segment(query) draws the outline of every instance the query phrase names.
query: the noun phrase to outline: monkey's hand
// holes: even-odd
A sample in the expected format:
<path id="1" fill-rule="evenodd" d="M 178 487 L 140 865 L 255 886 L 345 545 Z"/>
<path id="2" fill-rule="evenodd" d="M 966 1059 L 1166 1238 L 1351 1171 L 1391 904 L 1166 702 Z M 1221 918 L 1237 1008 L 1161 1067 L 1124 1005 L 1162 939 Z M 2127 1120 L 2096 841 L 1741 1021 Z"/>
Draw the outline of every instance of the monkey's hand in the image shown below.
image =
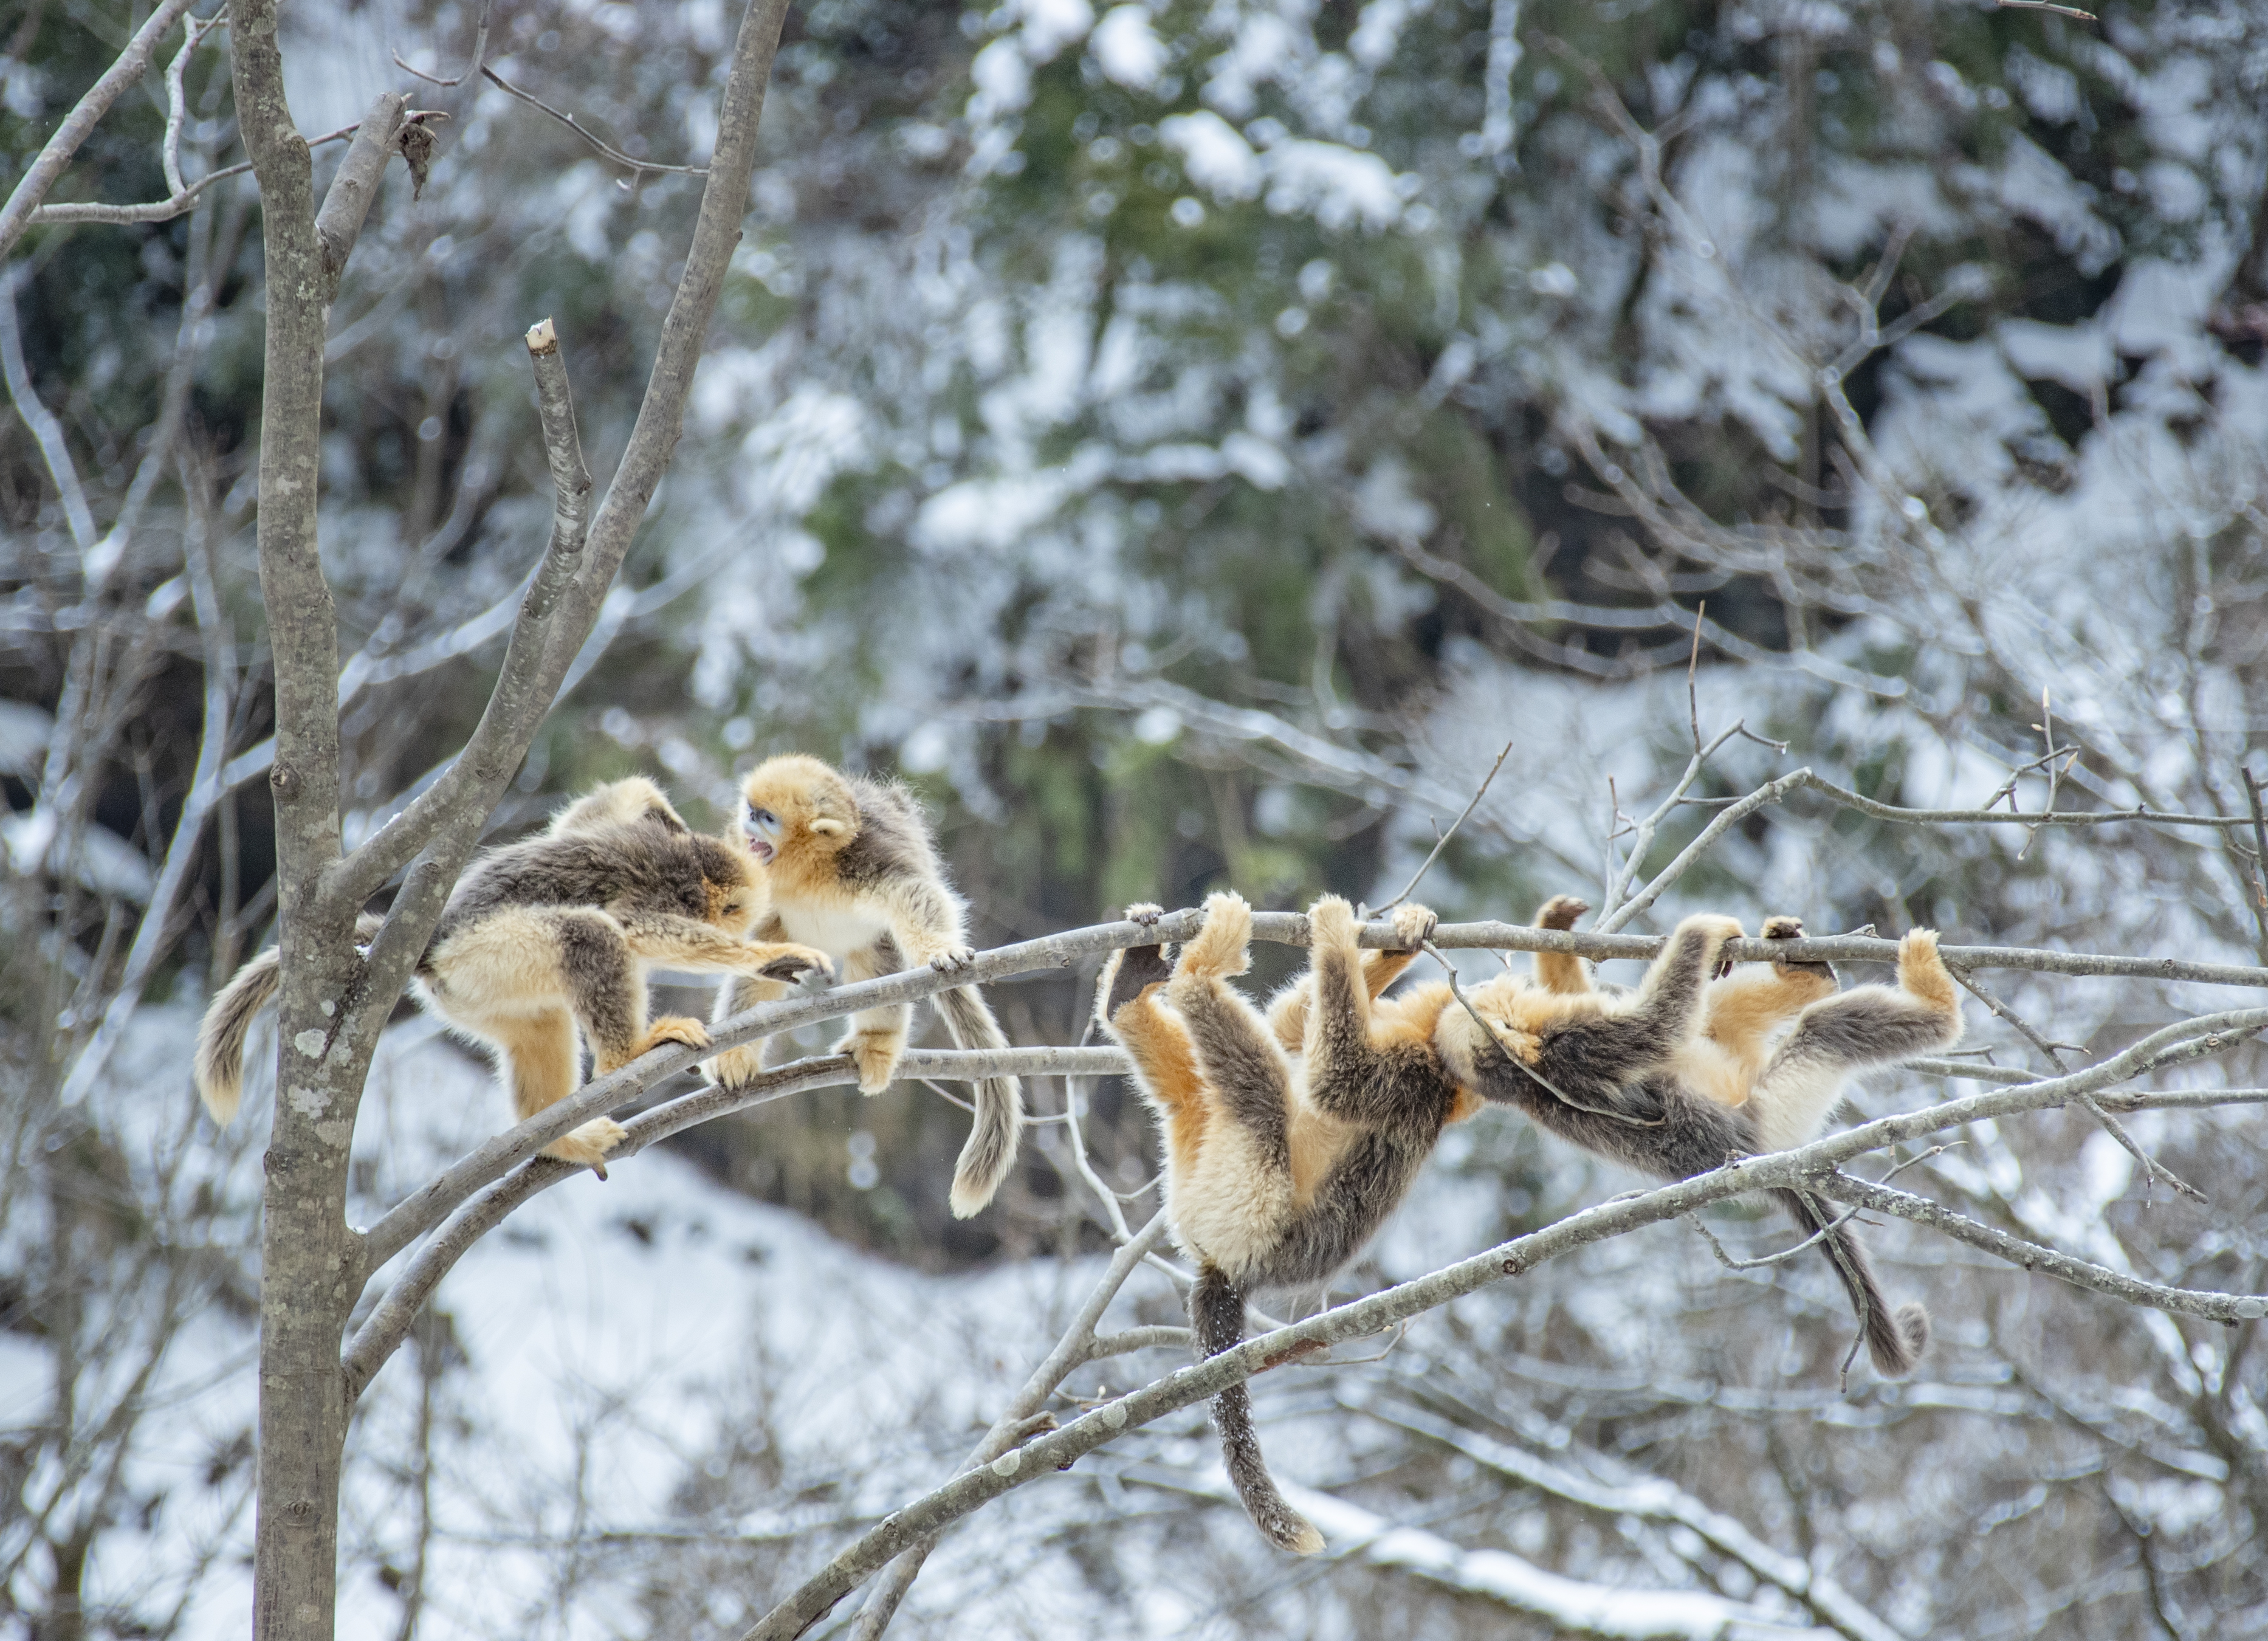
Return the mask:
<path id="1" fill-rule="evenodd" d="M 976 954 L 972 948 L 965 945 L 954 945 L 936 952 L 928 960 L 929 967 L 942 974 L 957 974 L 973 966 Z"/>
<path id="2" fill-rule="evenodd" d="M 790 982 L 811 976 L 824 983 L 835 978 L 834 966 L 826 953 L 811 947 L 792 944 L 770 944 L 749 946 L 745 971 L 758 977 Z"/>
<path id="3" fill-rule="evenodd" d="M 1336 895 L 1319 896 L 1307 912 L 1311 951 L 1320 953 L 1326 949 L 1351 950 L 1357 946 L 1360 928 L 1351 905 L 1343 898 Z"/>
<path id="4" fill-rule="evenodd" d="M 1781 915 L 1768 918 L 1760 931 L 1760 938 L 1768 940 L 1802 939 L 1805 932 L 1800 917 Z M 1782 971 L 1795 970 L 1815 974 L 1831 982 L 1837 979 L 1832 967 L 1827 963 L 1775 958 L 1775 967 Z"/>
<path id="5" fill-rule="evenodd" d="M 1134 922 L 1146 928 L 1154 926 L 1164 915 L 1163 909 L 1156 903 L 1130 903 L 1123 909 L 1123 916 L 1125 920 Z"/>
<path id="6" fill-rule="evenodd" d="M 1414 903 L 1405 903 L 1392 913 L 1390 922 L 1397 940 L 1404 949 L 1415 951 L 1430 940 L 1438 924 L 1438 916 L 1429 909 Z"/>
<path id="7" fill-rule="evenodd" d="M 1590 904 L 1576 896 L 1562 894 L 1551 897 L 1539 909 L 1535 920 L 1535 927 L 1561 931 L 1572 930 L 1577 920 L 1591 909 Z"/>
<path id="8" fill-rule="evenodd" d="M 1699 914 L 1682 920 L 1672 936 L 1674 940 L 1690 935 L 1699 937 L 1705 943 L 1705 968 L 1712 976 L 1719 977 L 1729 971 L 1731 964 L 1719 960 L 1719 950 L 1726 941 L 1743 938 L 1744 931 L 1737 919 L 1722 915 Z"/>

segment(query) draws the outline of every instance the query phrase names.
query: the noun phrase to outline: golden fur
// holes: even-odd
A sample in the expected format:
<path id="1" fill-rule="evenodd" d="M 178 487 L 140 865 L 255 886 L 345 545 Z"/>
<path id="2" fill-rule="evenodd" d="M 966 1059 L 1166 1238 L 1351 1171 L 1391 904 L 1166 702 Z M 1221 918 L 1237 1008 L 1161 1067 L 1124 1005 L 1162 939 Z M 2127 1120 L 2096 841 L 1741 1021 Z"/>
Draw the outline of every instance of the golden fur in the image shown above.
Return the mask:
<path id="1" fill-rule="evenodd" d="M 691 833 L 657 786 L 641 776 L 605 784 L 562 811 L 541 837 L 490 852 L 462 878 L 410 982 L 412 997 L 459 1033 L 490 1047 L 523 1121 L 571 1094 L 581 1081 L 578 1033 L 591 1043 L 596 1072 L 605 1074 L 667 1042 L 703 1049 L 711 1041 L 701 1021 L 676 1015 L 648 1019 L 647 971 L 653 967 L 761 975 L 831 972 L 824 953 L 790 943 L 750 946 L 745 938 L 766 909 L 762 878 L 740 846 Z M 217 1122 L 231 1121 L 240 1101 L 243 1044 L 253 1014 L 281 985 L 277 954 L 270 950 L 245 966 L 211 1004 L 201 1029 L 195 1068 L 199 1093 Z M 546 1155 L 603 1170 L 603 1159 L 625 1131 L 603 1116 L 584 1123 L 544 1148 Z M 357 937 L 374 938 L 381 920 L 365 914 Z"/>
<path id="2" fill-rule="evenodd" d="M 1244 1293 L 1253 1286 L 1322 1282 L 1355 1255 L 1401 1200 L 1447 1123 L 1471 1115 L 1480 1101 L 1446 1076 L 1432 1040 L 1454 995 L 1447 985 L 1426 985 L 1390 1001 L 1378 997 L 1432 931 L 1434 915 L 1418 906 L 1402 908 L 1393 924 L 1408 951 L 1364 956 L 1356 947 L 1360 926 L 1345 901 L 1324 896 L 1310 909 L 1310 972 L 1278 995 L 1264 1017 L 1225 982 L 1247 970 L 1250 909 L 1233 893 L 1209 897 L 1203 926 L 1167 970 L 1162 946 L 1138 947 L 1113 955 L 1098 982 L 1097 1018 L 1134 1061 L 1137 1087 L 1160 1117 L 1165 1152 L 1164 1206 L 1177 1244 L 1197 1262 L 1200 1276 L 1189 1304 L 1201 1358 L 1231 1348 L 1241 1338 Z M 1278 1548 L 1309 1554 L 1322 1548 L 1321 1535 L 1283 1500 L 1266 1472 L 1241 1384 L 1215 1397 L 1213 1414 L 1229 1473 L 1256 1525 Z M 1156 907 L 1133 907 L 1128 916 L 1154 923 Z"/>
<path id="3" fill-rule="evenodd" d="M 1734 1157 L 1802 1145 L 1818 1134 L 1858 1071 L 1896 1063 L 1959 1041 L 1959 1001 L 1931 930 L 1911 931 L 1901 941 L 1897 987 L 1866 986 L 1841 992 L 1828 965 L 1778 960 L 1718 975 L 1722 943 L 1741 934 L 1734 919 L 1705 916 L 1684 919 L 1634 991 L 1594 990 L 1578 959 L 1540 954 L 1535 981 L 1504 975 L 1474 990 L 1469 999 L 1488 1031 L 1461 1012 L 1444 1019 L 1436 1043 L 1450 1072 L 1489 1099 L 1513 1105 L 1560 1137 L 1660 1178 L 1681 1179 L 1713 1169 Z M 1795 1189 L 1774 1194 L 1801 1226 L 1821 1238 L 1857 1312 L 1878 1370 L 1894 1378 L 1910 1372 L 1928 1340 L 1927 1314 L 1918 1304 L 1890 1310 L 1856 1237 L 1829 1220 L 1814 1196 Z M 1549 903 L 1538 922 L 1565 929 L 1587 907 L 1566 896 Z M 1763 931 L 1767 940 L 1800 937 L 1799 920 L 1777 916 Z"/>
<path id="4" fill-rule="evenodd" d="M 736 832 L 767 878 L 772 911 L 758 932 L 766 938 L 800 941 L 830 954 L 846 982 L 874 978 L 919 964 L 949 975 L 967 968 L 975 957 L 965 936 L 962 902 L 946 880 L 925 821 L 910 797 L 896 786 L 847 776 L 817 758 L 789 754 L 763 761 L 745 778 Z M 1022 1115 L 1020 1085 L 1013 1078 L 991 1078 L 976 1085 L 977 1118 L 957 1166 L 949 1201 L 956 1217 L 971 1216 L 989 1203 L 1014 1162 Z M 907 1045 L 912 1010 L 896 1004 L 853 1014 L 837 1050 L 850 1056 L 864 1093 L 880 1093 L 890 1085 Z M 1007 1041 L 976 988 L 965 986 L 938 993 L 932 1001 L 955 1042 L 962 1048 L 1005 1049 Z M 762 1069 L 765 1044 L 758 1041 L 720 1055 L 703 1068 L 714 1081 L 729 1087 L 746 1083 Z M 720 989 L 712 1019 L 718 1021 L 781 994 L 780 987 L 743 980 Z"/>

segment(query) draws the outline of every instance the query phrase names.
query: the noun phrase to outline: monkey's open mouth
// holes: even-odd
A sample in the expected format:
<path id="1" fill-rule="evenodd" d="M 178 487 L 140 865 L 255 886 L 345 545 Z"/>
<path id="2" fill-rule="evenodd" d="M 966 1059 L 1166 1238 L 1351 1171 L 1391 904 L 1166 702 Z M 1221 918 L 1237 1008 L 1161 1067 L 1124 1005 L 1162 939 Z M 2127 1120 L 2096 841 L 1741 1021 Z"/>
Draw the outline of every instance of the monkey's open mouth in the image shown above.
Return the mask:
<path id="1" fill-rule="evenodd" d="M 746 840 L 751 851 L 760 862 L 769 865 L 774 857 L 775 849 L 771 843 L 760 838 L 750 836 Z"/>

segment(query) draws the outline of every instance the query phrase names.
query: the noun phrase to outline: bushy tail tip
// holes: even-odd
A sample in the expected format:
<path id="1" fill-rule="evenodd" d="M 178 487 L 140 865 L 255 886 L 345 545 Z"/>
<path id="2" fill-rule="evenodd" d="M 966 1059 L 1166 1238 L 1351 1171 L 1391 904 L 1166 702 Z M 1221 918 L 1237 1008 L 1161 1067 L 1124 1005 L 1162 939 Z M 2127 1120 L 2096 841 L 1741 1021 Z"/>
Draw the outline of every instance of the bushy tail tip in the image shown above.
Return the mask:
<path id="1" fill-rule="evenodd" d="M 951 1211 L 957 1218 L 969 1218 L 988 1206 L 1012 1170 L 1016 1159 L 1023 1118 L 1020 1081 L 1014 1078 L 984 1078 L 976 1088 L 976 1117 L 958 1160 L 948 1199 Z"/>
<path id="2" fill-rule="evenodd" d="M 1870 1314 L 1867 1335 L 1870 1357 L 1878 1372 L 1888 1378 L 1901 1379 L 1911 1374 L 1931 1343 L 1932 1330 L 1926 1307 L 1917 1301 L 1900 1306 L 1893 1314 Z"/>
<path id="3" fill-rule="evenodd" d="M 990 1078 L 980 1082 L 975 1089 L 976 1119 L 957 1163 L 948 1201 L 955 1218 L 968 1218 L 989 1204 L 1015 1164 L 1023 1118 L 1020 1084 L 1015 1078 Z M 1010 1045 L 976 988 L 962 987 L 938 993 L 934 1001 L 954 1043 L 964 1049 L 1005 1049 Z"/>
<path id="4" fill-rule="evenodd" d="M 247 962 L 213 999 L 201 1021 L 193 1063 L 193 1078 L 203 1106 L 217 1125 L 227 1126 L 240 1109 L 245 1045 L 254 1016 L 275 995 L 280 985 L 280 953 L 272 948 Z"/>

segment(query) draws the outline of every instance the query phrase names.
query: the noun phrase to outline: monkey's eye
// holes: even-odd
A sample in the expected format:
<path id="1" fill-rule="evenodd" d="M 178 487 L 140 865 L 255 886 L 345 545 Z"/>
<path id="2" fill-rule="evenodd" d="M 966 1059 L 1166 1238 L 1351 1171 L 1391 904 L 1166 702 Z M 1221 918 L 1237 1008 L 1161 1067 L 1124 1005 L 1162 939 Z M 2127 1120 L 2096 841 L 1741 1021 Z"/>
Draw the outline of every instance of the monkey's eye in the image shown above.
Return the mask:
<path id="1" fill-rule="evenodd" d="M 725 915 L 738 915 L 743 910 L 743 904 L 741 901 L 736 899 L 727 901 L 722 909 Z"/>

